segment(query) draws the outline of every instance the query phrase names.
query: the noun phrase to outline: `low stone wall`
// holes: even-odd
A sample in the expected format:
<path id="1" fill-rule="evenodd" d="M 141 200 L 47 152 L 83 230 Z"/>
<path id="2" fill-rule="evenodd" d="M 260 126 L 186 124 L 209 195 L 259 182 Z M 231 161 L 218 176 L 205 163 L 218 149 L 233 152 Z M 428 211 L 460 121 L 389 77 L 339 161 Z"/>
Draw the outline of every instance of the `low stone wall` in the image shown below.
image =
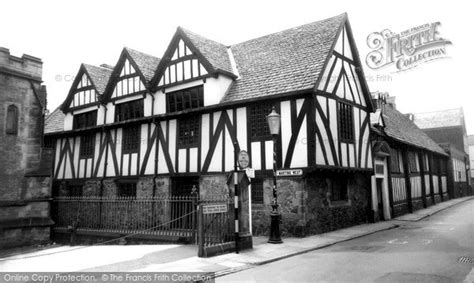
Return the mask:
<path id="1" fill-rule="evenodd" d="M 402 202 L 404 203 L 394 204 L 393 209 L 393 217 L 397 217 L 408 213 L 409 212 L 407 203 L 406 202 Z"/>

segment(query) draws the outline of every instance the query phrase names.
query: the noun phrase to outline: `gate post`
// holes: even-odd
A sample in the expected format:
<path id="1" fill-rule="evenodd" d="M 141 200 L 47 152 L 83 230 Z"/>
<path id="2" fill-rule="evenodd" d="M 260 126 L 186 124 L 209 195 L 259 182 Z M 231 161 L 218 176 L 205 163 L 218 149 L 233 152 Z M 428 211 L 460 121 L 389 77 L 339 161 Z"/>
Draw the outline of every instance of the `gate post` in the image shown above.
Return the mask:
<path id="1" fill-rule="evenodd" d="M 197 226 L 198 233 L 197 237 L 198 247 L 198 257 L 203 257 L 204 255 L 204 231 L 203 226 L 204 220 L 203 222 L 202 204 L 198 204 L 197 207 Z"/>

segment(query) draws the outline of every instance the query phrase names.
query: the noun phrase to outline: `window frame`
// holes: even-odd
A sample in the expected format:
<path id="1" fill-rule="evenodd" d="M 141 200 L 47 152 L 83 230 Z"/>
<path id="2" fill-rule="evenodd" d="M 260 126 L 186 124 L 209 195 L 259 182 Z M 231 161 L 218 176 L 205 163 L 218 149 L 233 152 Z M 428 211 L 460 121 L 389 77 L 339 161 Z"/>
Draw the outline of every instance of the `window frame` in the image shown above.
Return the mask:
<path id="1" fill-rule="evenodd" d="M 97 124 L 97 118 L 98 110 L 93 110 L 85 112 L 81 113 L 75 114 L 73 116 L 73 130 L 82 129 L 96 126 Z"/>
<path id="2" fill-rule="evenodd" d="M 143 98 L 139 99 L 115 104 L 115 108 L 114 119 L 115 122 L 120 122 L 125 121 L 142 118 L 144 117 L 144 99 Z"/>
<path id="3" fill-rule="evenodd" d="M 271 140 L 272 138 L 268 124 L 267 120 L 267 116 L 271 113 L 272 109 L 276 104 L 271 102 L 263 102 L 254 104 L 247 107 L 248 134 L 251 141 Z"/>
<path id="4" fill-rule="evenodd" d="M 117 198 L 125 198 L 136 199 L 137 197 L 137 180 L 121 180 L 116 183 L 116 189 L 117 187 L 116 194 Z"/>
<path id="5" fill-rule="evenodd" d="M 133 125 L 135 126 L 130 126 L 122 128 L 122 153 L 127 154 L 134 153 L 138 153 L 140 147 L 141 135 L 141 125 Z"/>
<path id="6" fill-rule="evenodd" d="M 337 176 L 332 176 L 326 179 L 327 184 L 329 193 L 330 193 L 330 197 L 329 197 L 331 204 L 345 204 L 349 202 L 349 183 L 350 185 L 349 177 L 344 175 L 339 175 Z M 337 192 L 335 194 L 336 188 L 338 188 Z M 345 188 L 343 189 L 340 188 Z"/>
<path id="7" fill-rule="evenodd" d="M 204 89 L 203 85 L 198 85 L 200 86 L 196 86 L 175 91 L 166 93 L 166 113 L 174 113 L 186 110 L 199 108 L 204 106 Z M 178 107 L 179 104 L 182 107 Z M 196 102 L 196 105 L 193 103 Z"/>
<path id="8" fill-rule="evenodd" d="M 338 100 L 337 109 L 338 129 L 340 141 L 346 143 L 350 143 L 355 144 L 355 135 L 353 111 L 353 106 L 347 103 Z"/>
<path id="9" fill-rule="evenodd" d="M 180 120 L 178 120 L 177 146 L 180 148 L 184 148 L 189 147 L 198 146 L 200 141 L 201 135 L 201 125 L 200 116 L 191 116 Z M 185 136 L 190 131 L 192 131 L 192 136 Z"/>
<path id="10" fill-rule="evenodd" d="M 96 134 L 94 133 L 90 133 L 80 136 L 79 159 L 85 159 L 92 158 L 94 155 L 95 148 Z"/>
<path id="11" fill-rule="evenodd" d="M 259 205 L 264 204 L 264 179 L 262 178 L 253 178 L 251 181 L 251 200 L 252 204 L 256 204 Z"/>

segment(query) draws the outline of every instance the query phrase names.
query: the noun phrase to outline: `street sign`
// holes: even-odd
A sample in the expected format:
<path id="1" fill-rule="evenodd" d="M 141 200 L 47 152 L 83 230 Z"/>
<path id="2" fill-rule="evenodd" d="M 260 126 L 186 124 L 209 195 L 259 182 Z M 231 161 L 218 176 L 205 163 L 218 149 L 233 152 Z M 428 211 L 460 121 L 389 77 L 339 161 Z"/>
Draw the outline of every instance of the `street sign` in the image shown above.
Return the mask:
<path id="1" fill-rule="evenodd" d="M 297 176 L 302 176 L 303 174 L 303 170 L 301 169 L 284 169 L 280 170 L 277 170 L 276 172 L 276 176 L 279 177 Z"/>
<path id="2" fill-rule="evenodd" d="M 238 157 L 238 162 L 240 169 L 244 169 L 248 167 L 249 163 L 249 156 L 247 152 L 248 151 L 243 150 L 239 152 Z"/>
<path id="3" fill-rule="evenodd" d="M 226 204 L 215 204 L 211 205 L 204 205 L 203 208 L 203 214 L 211 214 L 220 213 L 224 213 L 228 212 L 228 205 Z"/>

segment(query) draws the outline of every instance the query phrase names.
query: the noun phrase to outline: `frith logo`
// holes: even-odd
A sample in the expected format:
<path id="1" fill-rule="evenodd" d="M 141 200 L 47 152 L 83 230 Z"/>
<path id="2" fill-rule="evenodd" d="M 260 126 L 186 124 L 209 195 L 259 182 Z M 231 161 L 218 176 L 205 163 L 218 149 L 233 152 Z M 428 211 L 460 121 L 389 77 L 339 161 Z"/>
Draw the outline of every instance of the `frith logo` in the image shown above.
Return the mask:
<path id="1" fill-rule="evenodd" d="M 367 44 L 372 51 L 366 55 L 366 64 L 373 69 L 380 69 L 386 67 L 395 66 L 397 71 L 401 71 L 416 67 L 422 63 L 447 57 L 446 46 L 452 43 L 451 41 L 441 38 L 438 30 L 440 22 L 426 24 L 412 28 L 403 32 L 396 34 L 387 29 L 380 32 L 371 33 L 367 38 Z"/>

